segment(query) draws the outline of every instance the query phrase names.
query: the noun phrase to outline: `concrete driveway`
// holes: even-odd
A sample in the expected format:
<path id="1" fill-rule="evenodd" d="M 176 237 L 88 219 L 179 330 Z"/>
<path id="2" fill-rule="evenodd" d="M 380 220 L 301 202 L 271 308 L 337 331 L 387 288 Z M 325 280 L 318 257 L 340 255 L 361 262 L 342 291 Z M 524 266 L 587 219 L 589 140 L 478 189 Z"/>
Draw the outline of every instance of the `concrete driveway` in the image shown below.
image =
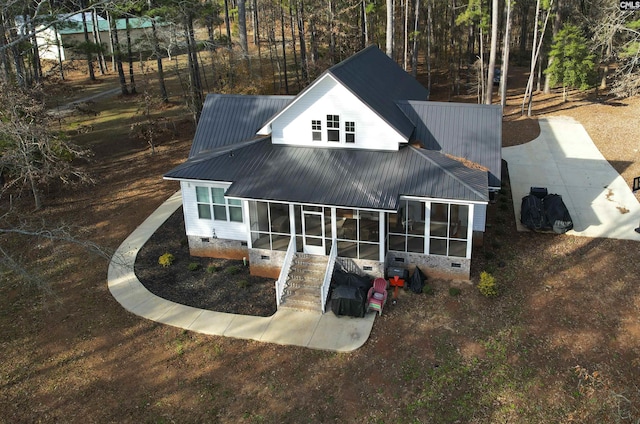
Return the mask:
<path id="1" fill-rule="evenodd" d="M 601 154 L 582 125 L 572 118 L 566 117 L 547 117 L 539 120 L 541 132 L 538 138 L 524 145 L 502 148 L 503 157 L 508 164 L 517 226 L 519 231 L 529 231 L 520 222 L 521 198 L 528 194 L 531 186 L 548 188 L 548 192 L 561 195 L 573 219 L 574 229 L 567 233 L 578 236 L 623 239 L 640 241 L 640 235 L 633 230 L 639 226 L 640 216 L 640 204 L 626 182 Z"/>

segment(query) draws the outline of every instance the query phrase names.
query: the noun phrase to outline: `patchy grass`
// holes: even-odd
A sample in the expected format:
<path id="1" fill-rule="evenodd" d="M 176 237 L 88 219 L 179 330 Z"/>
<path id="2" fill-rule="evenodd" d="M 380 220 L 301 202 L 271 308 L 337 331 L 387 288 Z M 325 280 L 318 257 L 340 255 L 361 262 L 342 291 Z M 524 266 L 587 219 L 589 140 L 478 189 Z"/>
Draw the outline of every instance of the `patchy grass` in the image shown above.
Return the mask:
<path id="1" fill-rule="evenodd" d="M 472 284 L 457 282 L 464 295 L 449 296 L 450 282 L 429 278 L 432 295 L 401 291 L 396 304 L 387 304 L 366 345 L 352 353 L 335 353 L 192 333 L 133 316 L 113 299 L 106 285 L 107 262 L 72 246 L 43 244 L 40 248 L 16 239 L 11 246 L 26 262 L 36 264 L 50 282 L 50 295 L 5 273 L 0 288 L 0 408 L 5 422 L 210 422 L 231 423 L 264 422 L 349 422 L 414 423 L 418 422 L 635 423 L 640 419 L 638 382 L 640 326 L 638 319 L 640 304 L 638 248 L 637 242 L 515 232 L 513 213 L 498 206 L 509 202 L 499 201 L 488 208 L 489 225 L 484 242 L 496 255 L 487 259 L 479 248 L 473 251 Z M 90 166 L 100 184 L 86 189 L 50 188 L 46 208 L 35 216 L 36 221 L 72 222 L 85 237 L 114 250 L 151 212 L 177 189 L 177 184 L 161 180 L 162 174 L 186 158 L 192 134 L 185 125 L 177 140 L 168 140 L 153 158 L 144 144 L 121 137 L 134 106 L 116 96 L 109 107 L 96 103 L 102 114 L 81 119 L 102 119 L 104 128 L 82 140 L 95 146 L 96 158 Z M 540 111 L 570 114 L 583 123 L 604 155 L 626 178 L 640 174 L 637 147 L 630 140 L 640 140 L 640 129 L 632 119 L 640 104 L 636 98 L 614 107 L 603 102 L 576 101 L 566 105 L 537 95 L 533 106 Z M 505 143 L 523 142 L 535 137 L 535 119 L 515 119 L 511 115 L 519 104 L 513 91 L 506 108 Z M 481 270 L 489 270 L 501 284 L 501 296 L 488 300 L 474 288 Z M 123 121 L 109 116 L 111 108 L 123 108 Z"/>

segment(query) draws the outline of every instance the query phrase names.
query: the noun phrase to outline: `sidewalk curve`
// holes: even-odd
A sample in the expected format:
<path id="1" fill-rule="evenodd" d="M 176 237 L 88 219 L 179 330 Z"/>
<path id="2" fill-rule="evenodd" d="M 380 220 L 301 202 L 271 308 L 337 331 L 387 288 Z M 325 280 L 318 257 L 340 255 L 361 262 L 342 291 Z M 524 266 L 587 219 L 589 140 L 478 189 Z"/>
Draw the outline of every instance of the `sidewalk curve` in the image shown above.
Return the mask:
<path id="1" fill-rule="evenodd" d="M 147 290 L 137 278 L 134 272 L 134 263 L 139 250 L 149 238 L 168 217 L 181 206 L 181 195 L 179 190 L 167 200 L 142 223 L 118 248 L 109 265 L 107 278 L 109 290 L 117 301 L 127 310 L 139 316 L 158 322 L 205 334 L 254 340 L 279 344 L 301 346 L 316 349 L 343 352 L 352 351 L 362 346 L 370 335 L 376 313 L 368 313 L 364 318 L 338 317 L 332 313 L 308 312 L 285 310 L 280 310 L 270 317 L 260 317 L 230 314 L 200 309 L 183 305 L 158 297 Z"/>
<path id="2" fill-rule="evenodd" d="M 640 241 L 640 235 L 633 230 L 639 226 L 640 216 L 640 204 L 625 181 L 604 157 L 595 145 L 582 125 L 571 117 L 554 117 L 539 118 L 540 134 L 536 139 L 521 145 L 502 148 L 503 159 L 507 160 L 517 227 L 519 231 L 528 231 L 520 222 L 521 199 L 529 193 L 530 187 L 547 187 L 548 193 L 560 194 L 573 219 L 574 229 L 566 233 L 578 236 L 623 239 Z"/>

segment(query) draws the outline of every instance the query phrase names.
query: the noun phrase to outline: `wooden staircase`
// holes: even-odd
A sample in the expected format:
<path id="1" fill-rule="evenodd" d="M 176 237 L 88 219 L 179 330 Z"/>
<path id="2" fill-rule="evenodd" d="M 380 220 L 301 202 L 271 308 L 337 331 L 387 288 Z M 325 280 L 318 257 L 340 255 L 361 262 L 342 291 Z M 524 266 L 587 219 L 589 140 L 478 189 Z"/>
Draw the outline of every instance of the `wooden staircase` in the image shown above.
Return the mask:
<path id="1" fill-rule="evenodd" d="M 283 296 L 279 307 L 282 308 L 298 310 L 320 311 L 324 311 L 324 305 L 321 305 L 321 287 L 323 283 L 328 261 L 327 256 L 320 256 L 301 253 L 297 253 L 293 259 L 287 279 Z"/>

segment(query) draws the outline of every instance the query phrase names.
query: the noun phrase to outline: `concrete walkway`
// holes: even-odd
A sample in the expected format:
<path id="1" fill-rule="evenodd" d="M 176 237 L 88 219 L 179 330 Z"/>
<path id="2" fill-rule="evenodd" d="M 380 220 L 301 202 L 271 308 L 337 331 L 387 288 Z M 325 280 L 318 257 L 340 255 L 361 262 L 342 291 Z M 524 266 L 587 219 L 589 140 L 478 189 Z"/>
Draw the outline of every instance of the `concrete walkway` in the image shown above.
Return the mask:
<path id="1" fill-rule="evenodd" d="M 164 203 L 135 230 L 120 246 L 111 260 L 108 271 L 108 286 L 113 296 L 126 310 L 147 319 L 200 333 L 288 345 L 294 345 L 317 349 L 344 352 L 352 351 L 362 346 L 369 337 L 376 313 L 368 313 L 364 318 L 338 317 L 331 313 L 320 313 L 280 310 L 270 317 L 259 317 L 239 315 L 203 310 L 169 301 L 152 294 L 140 282 L 134 274 L 134 263 L 138 251 L 156 230 L 181 204 L 181 195 L 178 191 Z"/>
<path id="2" fill-rule="evenodd" d="M 502 148 L 503 157 L 508 164 L 517 227 L 519 231 L 530 231 L 520 223 L 521 199 L 528 194 L 531 186 L 548 188 L 548 192 L 561 195 L 573 219 L 574 229 L 566 233 L 578 236 L 623 239 L 640 241 L 640 235 L 633 230 L 639 226 L 640 216 L 640 205 L 626 182 L 601 154 L 582 125 L 572 118 L 566 117 L 547 117 L 539 120 L 541 133 L 538 138 L 524 145 Z"/>

